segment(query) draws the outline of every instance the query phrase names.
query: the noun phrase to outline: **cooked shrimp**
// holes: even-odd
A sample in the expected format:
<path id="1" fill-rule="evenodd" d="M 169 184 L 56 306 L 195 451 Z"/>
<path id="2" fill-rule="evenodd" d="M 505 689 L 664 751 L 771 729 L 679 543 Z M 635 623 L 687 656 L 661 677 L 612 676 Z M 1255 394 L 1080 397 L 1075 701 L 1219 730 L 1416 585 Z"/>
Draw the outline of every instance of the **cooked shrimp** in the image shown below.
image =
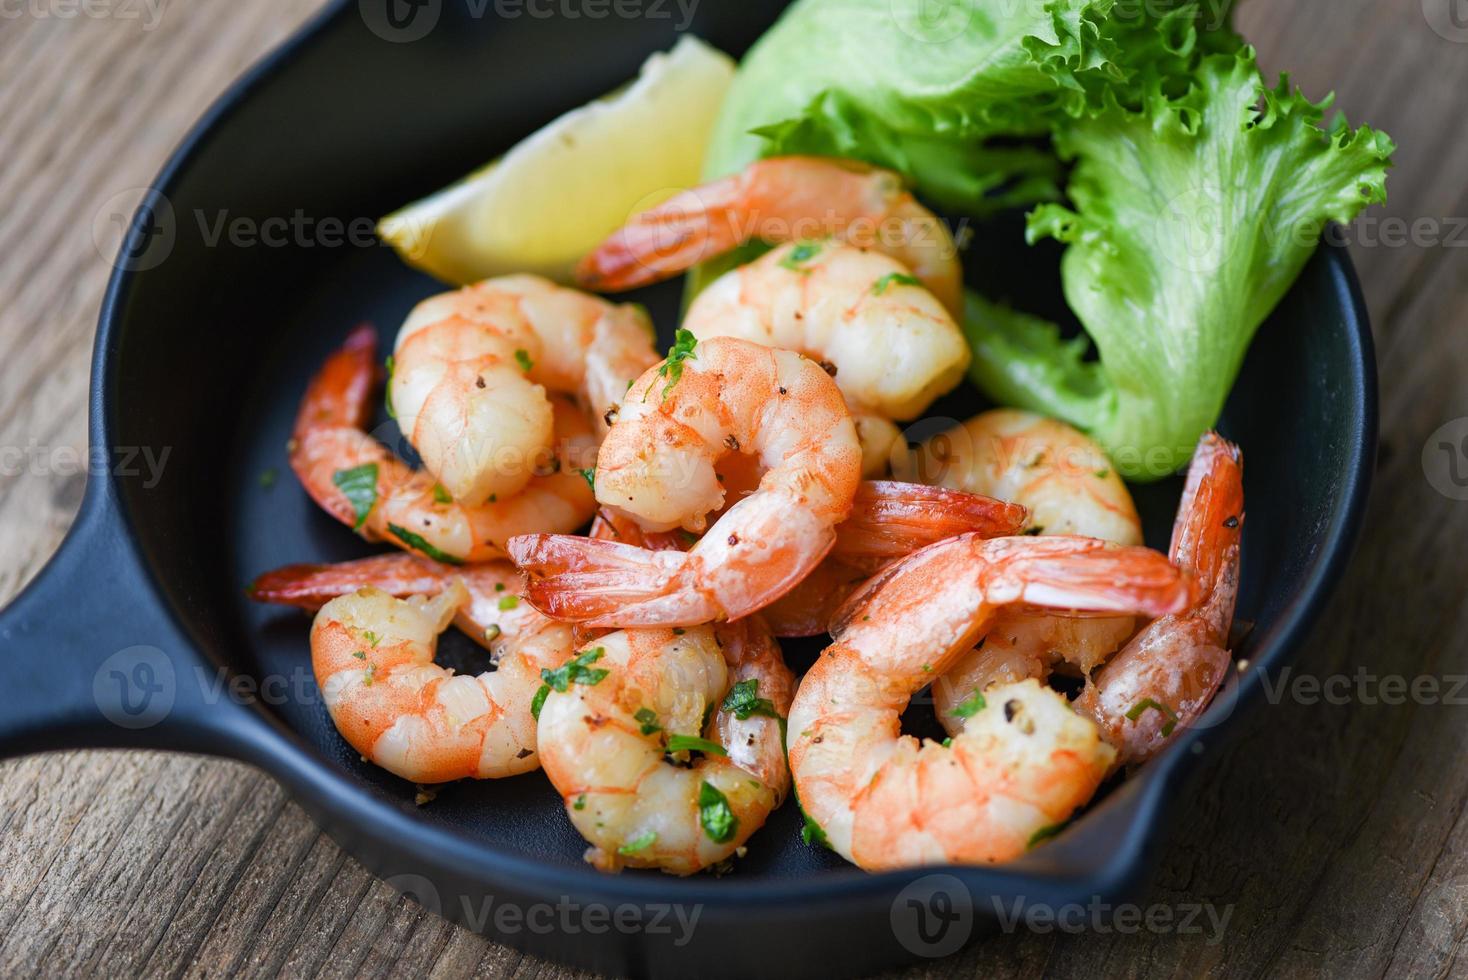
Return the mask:
<path id="1" fill-rule="evenodd" d="M 1134 546 L 1143 543 L 1140 521 L 1129 493 L 1104 451 L 1084 434 L 1062 422 L 1019 410 L 999 409 L 985 412 L 950 430 L 936 434 L 895 467 L 907 479 L 920 478 L 946 486 L 1008 499 L 1029 509 L 1029 532 L 1040 534 L 1082 535 Z M 1133 616 L 1075 619 L 1019 610 L 1001 611 L 980 648 L 960 659 L 932 688 L 940 723 L 952 734 L 962 730 L 967 719 L 954 709 L 988 685 L 1033 677 L 1041 680 L 1063 665 L 1085 674 L 1118 650 L 1136 629 Z"/>
<path id="2" fill-rule="evenodd" d="M 1171 540 L 1170 557 L 1179 568 L 1193 575 L 1201 593 L 1197 603 L 1148 624 L 1096 674 L 1076 703 L 1079 711 L 1096 722 L 1106 740 L 1118 749 L 1118 764 L 1137 765 L 1149 759 L 1196 720 L 1209 703 L 1226 675 L 1230 657 L 1226 648 L 1237 595 L 1243 518 L 1242 455 L 1235 445 L 1210 432 L 1203 435 L 1193 457 Z"/>
<path id="3" fill-rule="evenodd" d="M 789 708 L 792 680 L 774 640 L 755 617 L 737 624 L 676 629 L 631 630 L 604 635 L 552 674 L 540 713 L 539 741 L 544 769 L 565 802 L 568 817 L 591 845 L 586 858 L 602 870 L 615 871 L 623 866 L 660 868 L 674 874 L 690 874 L 730 858 L 759 827 L 788 791 L 789 774 L 782 747 L 782 720 Z"/>
<path id="4" fill-rule="evenodd" d="M 1142 543 L 1141 523 L 1129 493 L 1103 449 L 1080 431 L 1060 421 L 1016 409 L 995 409 L 980 414 L 963 424 L 930 437 L 910 455 L 895 461 L 895 479 L 933 484 L 1021 503 L 1030 511 L 1029 533 L 1088 536 L 1127 545 Z"/>
<path id="5" fill-rule="evenodd" d="M 956 244 L 942 220 L 915 200 L 897 173 L 855 161 L 799 156 L 767 158 L 750 164 L 743 172 L 681 193 L 631 219 L 582 261 L 577 270 L 578 281 L 587 288 L 605 291 L 630 289 L 664 279 L 752 240 L 782 243 L 833 237 L 859 247 L 873 249 L 898 260 L 956 317 L 962 314 L 962 273 Z"/>
<path id="6" fill-rule="evenodd" d="M 528 275 L 501 276 L 423 300 L 410 313 L 397 335 L 389 394 L 403 432 L 452 499 L 471 505 L 518 494 L 534 476 L 533 461 L 551 446 L 555 429 L 554 407 L 547 391 L 574 395 L 585 412 L 598 421 L 620 399 L 630 382 L 656 361 L 651 324 L 638 306 L 615 307 L 598 298 Z"/>
<path id="7" fill-rule="evenodd" d="M 597 440 L 587 417 L 565 397 L 553 396 L 550 401 L 556 444 L 531 462 L 538 473 L 515 495 L 474 506 L 455 502 L 430 475 L 414 470 L 365 431 L 375 370 L 375 337 L 370 326 L 357 327 L 312 381 L 300 407 L 290 447 L 290 464 L 309 494 L 328 512 L 370 541 L 386 540 L 429 557 L 453 563 L 482 561 L 503 557 L 505 542 L 513 535 L 536 531 L 570 532 L 590 520 L 596 503 L 580 470 L 592 466 L 595 459 Z"/>
<path id="8" fill-rule="evenodd" d="M 370 586 L 325 602 L 311 626 L 312 665 L 331 717 L 345 740 L 368 760 L 403 778 L 425 784 L 464 778 L 499 778 L 533 770 L 540 765 L 532 703 L 542 683 L 541 671 L 560 666 L 572 648 L 571 626 L 545 618 L 514 596 L 519 577 L 508 563 L 497 563 L 474 570 L 477 594 L 472 598 L 456 574 L 435 594 L 399 599 Z M 476 676 L 460 675 L 433 663 L 438 634 L 467 608 L 469 634 L 488 646 L 496 657 L 496 669 Z"/>
<path id="9" fill-rule="evenodd" d="M 1191 597 L 1187 581 L 1159 553 L 1081 538 L 1014 537 L 985 540 L 971 533 L 937 543 L 884 570 L 846 604 L 833 627 L 834 640 L 802 680 L 789 716 L 789 754 L 798 800 L 834 850 L 863 868 L 880 869 L 943 862 L 979 863 L 1003 861 L 1022 853 L 1038 832 L 1060 823 L 1092 796 L 1116 755 L 1090 722 L 1076 715 L 1061 696 L 1030 681 L 991 689 L 986 702 L 974 701 L 975 721 L 948 746 L 900 735 L 899 716 L 910 698 L 987 633 L 1001 607 L 1023 605 L 1077 612 L 1143 612 L 1152 616 L 1182 609 Z"/>
<path id="10" fill-rule="evenodd" d="M 850 415 L 834 382 L 816 363 L 800 355 L 730 338 L 719 338 L 677 351 L 660 369 L 647 372 L 629 390 L 599 453 L 595 479 L 597 500 L 634 518 L 644 529 L 704 531 L 709 513 L 724 506 L 725 493 L 715 466 L 726 454 L 756 455 L 766 469 L 757 489 L 724 512 L 689 552 L 654 551 L 566 536 L 532 535 L 514 539 L 509 546 L 518 564 L 544 571 L 560 564 L 596 574 L 599 585 L 584 603 L 561 602 L 551 614 L 600 626 L 685 626 L 741 617 L 764 607 L 794 586 L 825 557 L 835 541 L 835 527 L 849 516 L 860 478 L 860 452 Z M 566 593 L 569 581 L 536 583 L 541 609 L 552 592 Z"/>
<path id="11" fill-rule="evenodd" d="M 725 274 L 697 296 L 688 311 L 683 325 L 701 341 L 718 336 L 736 337 L 769 346 L 798 351 L 823 364 L 846 397 L 862 438 L 864 474 L 875 475 L 885 471 L 898 430 L 891 420 L 912 420 L 961 380 L 970 360 L 969 348 L 951 314 L 899 264 L 888 256 L 835 242 L 788 244 Z"/>

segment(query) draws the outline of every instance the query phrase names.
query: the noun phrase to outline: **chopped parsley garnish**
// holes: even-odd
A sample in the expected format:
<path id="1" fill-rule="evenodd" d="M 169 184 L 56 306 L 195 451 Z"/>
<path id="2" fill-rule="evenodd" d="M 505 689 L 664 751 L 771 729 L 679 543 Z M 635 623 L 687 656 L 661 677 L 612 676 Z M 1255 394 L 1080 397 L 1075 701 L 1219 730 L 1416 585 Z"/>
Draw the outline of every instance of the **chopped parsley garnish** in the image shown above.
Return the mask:
<path id="1" fill-rule="evenodd" d="M 497 582 L 494 587 L 494 590 L 496 593 L 505 591 L 506 587 L 503 582 Z"/>
<path id="2" fill-rule="evenodd" d="M 586 794 L 582 793 L 577 798 L 573 805 L 573 809 L 580 811 L 584 809 L 586 805 Z"/>
<path id="3" fill-rule="evenodd" d="M 952 717 L 965 718 L 971 718 L 986 707 L 986 701 L 983 695 L 979 690 L 975 689 L 971 697 L 963 701 L 955 707 L 951 713 Z"/>
<path id="4" fill-rule="evenodd" d="M 645 706 L 635 711 L 634 718 L 640 725 L 640 731 L 642 735 L 650 735 L 662 730 L 658 723 L 656 713 Z"/>
<path id="5" fill-rule="evenodd" d="M 1058 824 L 1050 825 L 1041 828 L 1034 833 L 1029 839 L 1027 847 L 1032 848 L 1041 842 L 1057 835 L 1067 826 L 1067 822 L 1063 822 Z"/>
<path id="6" fill-rule="evenodd" d="M 274 467 L 263 470 L 259 475 L 258 480 L 258 485 L 263 489 L 269 489 L 274 486 L 278 477 L 278 472 Z"/>
<path id="7" fill-rule="evenodd" d="M 890 285 L 896 284 L 914 286 L 922 286 L 921 280 L 914 276 L 898 272 L 889 272 L 878 279 L 873 285 L 871 290 L 874 295 L 881 296 Z"/>
<path id="8" fill-rule="evenodd" d="M 376 648 L 380 641 L 380 636 L 374 631 L 368 630 L 364 630 L 363 635 L 367 640 L 371 647 Z"/>
<path id="9" fill-rule="evenodd" d="M 522 370 L 528 373 L 533 368 L 534 363 L 527 351 L 523 349 L 516 349 L 514 352 L 514 357 L 517 363 Z"/>
<path id="10" fill-rule="evenodd" d="M 387 384 L 385 388 L 385 408 L 389 417 L 393 419 L 397 418 L 391 395 L 392 382 L 392 378 L 395 367 L 395 358 L 390 354 L 386 359 L 385 363 L 387 374 Z"/>
<path id="11" fill-rule="evenodd" d="M 815 257 L 821 251 L 821 247 L 818 243 L 804 242 L 794 246 L 786 256 L 779 261 L 780 266 L 789 270 L 804 273 L 810 271 L 802 268 L 802 264 Z"/>
<path id="12" fill-rule="evenodd" d="M 649 847 L 657 840 L 658 834 L 654 831 L 648 831 L 631 841 L 617 848 L 617 852 L 622 855 L 633 855 Z"/>
<path id="13" fill-rule="evenodd" d="M 1099 479 L 1105 479 L 1110 473 L 1110 468 L 1104 468 L 1095 472 L 1095 477 Z"/>
<path id="14" fill-rule="evenodd" d="M 541 677 L 547 686 L 559 692 L 567 691 L 570 684 L 575 683 L 590 686 L 596 685 L 608 675 L 608 670 L 589 666 L 603 657 L 604 648 L 597 647 L 582 652 L 555 670 L 542 669 Z"/>
<path id="15" fill-rule="evenodd" d="M 1161 732 L 1164 738 L 1170 736 L 1180 719 L 1173 709 L 1166 705 L 1151 698 L 1146 698 L 1129 708 L 1125 716 L 1128 720 L 1136 722 L 1147 709 L 1154 709 L 1167 716 L 1168 720 L 1162 725 Z"/>
<path id="16" fill-rule="evenodd" d="M 543 684 L 537 691 L 532 700 L 531 705 L 531 712 L 534 719 L 538 721 L 545 702 L 548 696 L 551 691 L 551 687 L 547 684 Z"/>
<path id="17" fill-rule="evenodd" d="M 761 715 L 779 719 L 780 715 L 770 700 L 758 697 L 758 678 L 751 678 L 735 683 L 721 704 L 721 710 L 732 712 L 738 720 L 746 720 L 753 715 Z"/>
<path id="18" fill-rule="evenodd" d="M 1028 536 L 1039 536 L 1044 534 L 1044 525 L 1034 525 L 1024 530 L 1021 534 Z"/>
<path id="19" fill-rule="evenodd" d="M 517 595 L 509 594 L 501 597 L 498 601 L 497 606 L 500 611 L 508 611 L 517 608 L 519 604 L 519 599 Z"/>
<path id="20" fill-rule="evenodd" d="M 709 839 L 720 844 L 726 843 L 734 837 L 738 826 L 738 820 L 730 807 L 726 796 L 709 782 L 702 781 L 698 801 L 701 825 Z"/>
<path id="21" fill-rule="evenodd" d="M 832 849 L 826 834 L 819 824 L 808 815 L 800 803 L 798 794 L 794 794 L 797 807 L 800 811 L 804 821 L 800 834 L 802 842 L 808 846 L 819 846 L 828 849 Z"/>
<path id="22" fill-rule="evenodd" d="M 579 469 L 577 471 L 587 483 L 594 494 L 595 490 L 595 476 L 596 472 L 595 467 Z"/>
<path id="23" fill-rule="evenodd" d="M 435 501 L 440 504 L 447 504 L 452 503 L 453 499 L 446 489 L 441 484 L 435 483 L 432 488 L 432 495 Z"/>
<path id="24" fill-rule="evenodd" d="M 353 652 L 352 656 L 360 660 L 366 660 L 367 656 L 366 652 L 361 650 Z"/>
<path id="25" fill-rule="evenodd" d="M 343 494 L 352 506 L 355 515 L 354 530 L 360 530 L 375 505 L 377 498 L 378 465 L 374 463 L 366 463 L 349 469 L 335 471 L 332 478 L 333 483 Z"/>
<path id="26" fill-rule="evenodd" d="M 395 524 L 389 523 L 388 527 L 391 534 L 397 537 L 405 544 L 421 552 L 431 558 L 446 564 L 457 565 L 463 564 L 463 559 L 440 550 L 431 544 L 419 535 Z"/>
<path id="27" fill-rule="evenodd" d="M 608 669 L 590 667 L 602 658 L 605 652 L 604 647 L 594 647 L 582 651 L 554 671 L 542 670 L 543 680 L 559 691 L 565 691 L 571 682 L 593 687 L 608 675 Z"/>
<path id="28" fill-rule="evenodd" d="M 691 331 L 680 327 L 675 333 L 675 342 L 669 350 L 667 357 L 658 370 L 658 376 L 669 379 L 662 392 L 662 398 L 665 400 L 671 390 L 681 378 L 685 362 L 696 358 L 695 349 L 698 340 Z"/>
<path id="29" fill-rule="evenodd" d="M 727 756 L 727 751 L 721 746 L 716 743 L 696 736 L 680 735 L 675 734 L 668 737 L 665 749 L 666 753 L 675 753 L 683 751 L 696 751 L 714 755 Z"/>

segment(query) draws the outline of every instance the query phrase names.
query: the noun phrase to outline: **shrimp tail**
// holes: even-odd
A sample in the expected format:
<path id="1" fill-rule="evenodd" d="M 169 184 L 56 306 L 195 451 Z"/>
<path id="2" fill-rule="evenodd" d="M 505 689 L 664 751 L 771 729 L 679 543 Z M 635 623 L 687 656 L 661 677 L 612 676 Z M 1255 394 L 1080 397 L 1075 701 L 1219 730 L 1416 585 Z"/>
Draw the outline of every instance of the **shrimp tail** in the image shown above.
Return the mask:
<path id="1" fill-rule="evenodd" d="M 331 599 L 371 586 L 398 597 L 435 593 L 442 590 L 454 576 L 464 574 L 449 566 L 407 553 L 393 553 L 333 564 L 292 564 L 262 574 L 247 588 L 248 595 L 257 602 L 292 606 L 314 612 Z"/>
<path id="2" fill-rule="evenodd" d="M 1197 598 L 1196 584 L 1159 553 L 1143 547 L 1120 547 L 1097 539 L 1063 536 L 1041 537 L 1022 536 L 987 539 L 973 533 L 938 542 L 890 565 L 859 587 L 833 615 L 829 632 L 838 638 L 895 579 L 929 584 L 936 575 L 967 574 L 963 569 L 973 567 L 985 602 L 994 605 L 1020 605 L 1059 614 L 1128 613 L 1158 617 L 1183 610 Z M 917 568 L 931 563 L 938 570 L 912 575 Z"/>
<path id="3" fill-rule="evenodd" d="M 600 620 L 617 612 L 631 610 L 662 597 L 687 559 L 680 551 L 654 551 L 619 542 L 568 535 L 533 534 L 513 537 L 506 544 L 511 559 L 529 575 L 525 598 L 540 612 L 557 619 L 604 625 Z"/>
<path id="4" fill-rule="evenodd" d="M 1172 562 L 1194 574 L 1204 594 L 1211 592 L 1229 566 L 1236 565 L 1244 518 L 1243 465 L 1239 447 L 1210 430 L 1201 437 L 1190 466 L 1173 530 L 1170 551 Z"/>
<path id="5" fill-rule="evenodd" d="M 336 427 L 365 428 L 370 415 L 370 396 L 377 382 L 376 333 L 371 324 L 363 323 L 352 329 L 341 347 L 329 356 L 321 369 L 313 378 L 301 403 L 293 433 L 295 439 L 300 441 L 310 430 Z"/>
<path id="6" fill-rule="evenodd" d="M 1013 591 L 1019 602 L 1027 606 L 1062 612 L 1095 613 L 1126 613 L 1158 617 L 1181 611 L 1196 601 L 1197 591 L 1196 581 L 1179 571 L 1164 555 L 1144 547 L 1109 547 L 1082 551 L 1073 556 L 1042 557 L 1016 562 L 989 584 L 990 594 Z"/>
<path id="7" fill-rule="evenodd" d="M 989 497 L 940 487 L 892 481 L 864 481 L 857 492 L 850 518 L 838 527 L 834 556 L 855 564 L 869 560 L 876 564 L 908 555 L 919 548 L 958 534 L 974 532 L 985 538 L 1018 534 L 1027 519 L 1026 507 Z"/>
<path id="8" fill-rule="evenodd" d="M 742 173 L 681 192 L 659 205 L 638 214 L 582 259 L 574 271 L 578 286 L 604 292 L 624 291 L 661 281 L 717 255 L 729 251 L 750 236 L 739 232 L 746 223 L 741 216 L 749 209 L 747 180 Z"/>

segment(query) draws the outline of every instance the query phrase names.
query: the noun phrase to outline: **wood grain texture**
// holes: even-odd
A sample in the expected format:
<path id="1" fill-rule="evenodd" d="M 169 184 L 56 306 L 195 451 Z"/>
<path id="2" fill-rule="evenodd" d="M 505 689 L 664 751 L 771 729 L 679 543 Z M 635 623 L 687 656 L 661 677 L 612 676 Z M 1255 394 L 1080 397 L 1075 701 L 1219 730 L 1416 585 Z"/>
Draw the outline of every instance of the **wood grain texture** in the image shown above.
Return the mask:
<path id="1" fill-rule="evenodd" d="M 1240 733 L 1192 786 L 1145 902 L 1173 909 L 1204 902 L 1229 915 L 1223 934 L 1014 932 L 909 973 L 914 976 L 1262 975 L 1445 976 L 1468 970 L 1462 943 L 1468 927 L 1468 766 L 1462 758 L 1468 709 L 1461 705 L 1371 703 L 1356 693 L 1339 706 L 1284 697 L 1250 712 Z M 268 777 L 236 764 L 168 754 L 75 752 L 0 764 L 0 975 L 430 975 L 439 977 L 569 974 L 441 921 L 375 880 L 324 836 Z M 58 16 L 65 4 L 39 5 L 0 22 L 0 350 L 0 601 L 14 594 L 54 549 L 80 502 L 89 347 L 109 263 L 93 242 L 96 216 L 135 200 L 187 127 L 237 73 L 311 14 L 317 0 L 173 0 L 153 22 L 145 4 L 111 4 L 139 18 Z M 1298 0 L 1245 5 L 1241 21 L 1269 69 L 1289 68 L 1312 97 L 1335 87 L 1341 109 L 1390 131 L 1401 145 L 1388 204 L 1354 235 L 1353 250 L 1374 319 L 1381 365 L 1383 450 L 1366 535 L 1344 584 L 1295 669 L 1298 675 L 1467 676 L 1468 505 L 1437 494 L 1423 474 L 1422 447 L 1442 422 L 1468 415 L 1468 232 L 1468 128 L 1462 127 L 1468 48 L 1433 31 L 1416 0 Z M 1395 244 L 1387 218 L 1418 223 L 1418 240 Z"/>

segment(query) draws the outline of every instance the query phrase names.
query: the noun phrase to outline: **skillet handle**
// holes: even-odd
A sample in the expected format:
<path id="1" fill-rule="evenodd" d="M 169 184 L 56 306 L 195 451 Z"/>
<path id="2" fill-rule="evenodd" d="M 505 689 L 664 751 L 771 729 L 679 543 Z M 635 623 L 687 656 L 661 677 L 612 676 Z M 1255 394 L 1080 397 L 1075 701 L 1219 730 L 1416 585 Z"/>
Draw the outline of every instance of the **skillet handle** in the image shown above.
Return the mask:
<path id="1" fill-rule="evenodd" d="M 150 576 L 125 533 L 105 478 L 93 478 L 76 522 L 56 554 L 20 596 L 0 612 L 0 757 L 74 747 L 149 747 L 228 754 L 232 736 L 250 724 L 247 708 L 220 694 L 221 684 L 155 593 Z"/>

